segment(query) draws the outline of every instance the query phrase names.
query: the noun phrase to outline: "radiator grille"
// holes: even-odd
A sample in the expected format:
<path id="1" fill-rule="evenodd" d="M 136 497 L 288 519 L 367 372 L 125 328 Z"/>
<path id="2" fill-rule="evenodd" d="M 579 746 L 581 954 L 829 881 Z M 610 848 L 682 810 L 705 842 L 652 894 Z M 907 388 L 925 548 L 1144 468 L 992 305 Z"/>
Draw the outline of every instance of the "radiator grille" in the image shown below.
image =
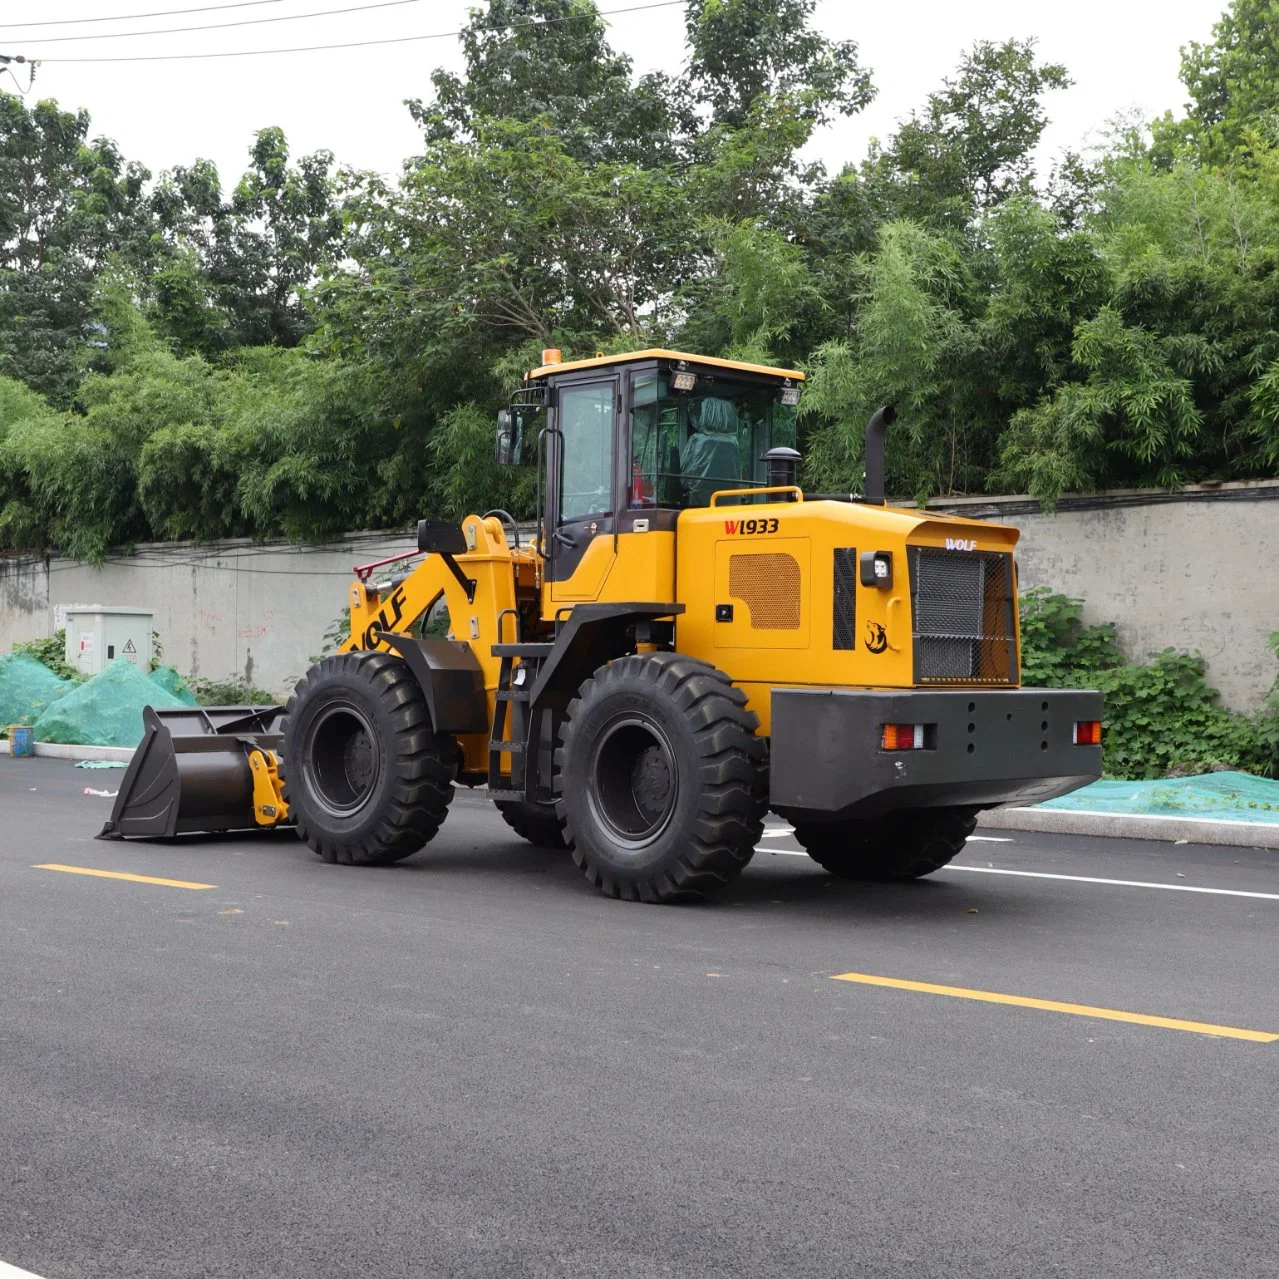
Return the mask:
<path id="1" fill-rule="evenodd" d="M 856 617 L 855 610 L 858 573 L 857 553 L 855 548 L 834 548 L 833 590 L 833 637 L 832 642 L 834 650 L 856 650 Z"/>
<path id="2" fill-rule="evenodd" d="M 749 553 L 731 555 L 729 563 L 729 595 L 745 602 L 749 609 L 752 629 L 768 630 L 799 630 L 801 622 L 801 573 L 798 561 L 787 553 Z"/>
<path id="3" fill-rule="evenodd" d="M 916 683 L 963 683 L 1014 684 L 1017 678 L 1016 645 L 1013 612 L 1011 556 L 1005 553 L 953 551 L 927 547 L 908 547 Z"/>

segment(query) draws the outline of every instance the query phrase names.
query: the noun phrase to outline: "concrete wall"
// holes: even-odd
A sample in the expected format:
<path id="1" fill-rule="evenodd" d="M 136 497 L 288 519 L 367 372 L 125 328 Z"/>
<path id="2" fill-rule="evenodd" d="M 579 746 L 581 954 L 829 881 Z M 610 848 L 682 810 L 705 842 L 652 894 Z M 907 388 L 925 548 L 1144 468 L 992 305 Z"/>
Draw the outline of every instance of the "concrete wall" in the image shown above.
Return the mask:
<path id="1" fill-rule="evenodd" d="M 319 652 L 322 636 L 344 606 L 353 566 L 414 548 L 410 534 L 353 534 L 334 546 L 309 547 L 229 541 L 201 548 L 180 544 L 141 544 L 133 555 L 114 557 L 98 569 L 68 560 L 0 556 L 0 653 L 14 641 L 54 633 L 56 606 L 94 603 L 137 606 L 153 610 L 165 660 L 183 672 L 218 679 L 236 676 L 268 690 L 283 691 L 308 668 L 310 655 Z"/>
<path id="2" fill-rule="evenodd" d="M 1279 627 L 1279 481 L 1191 488 L 1172 494 L 1135 492 L 1066 499 L 1054 516 L 1044 516 L 1027 498 L 961 499 L 935 503 L 939 508 L 1014 524 L 1023 531 L 1018 554 L 1021 587 L 1042 585 L 1086 600 L 1088 619 L 1116 621 L 1125 651 L 1136 657 L 1168 646 L 1201 650 L 1227 705 L 1247 709 L 1261 701 L 1279 668 L 1266 649 L 1267 635 Z M 152 543 L 95 569 L 66 560 L 0 556 L 0 652 L 14 641 L 53 633 L 55 605 L 97 603 L 151 608 L 167 660 L 184 672 L 219 678 L 235 675 L 268 689 L 283 691 L 306 669 L 326 629 L 343 606 L 352 566 L 412 548 L 411 535 L 355 534 L 335 545 L 316 547 L 227 542 L 204 548 Z"/>

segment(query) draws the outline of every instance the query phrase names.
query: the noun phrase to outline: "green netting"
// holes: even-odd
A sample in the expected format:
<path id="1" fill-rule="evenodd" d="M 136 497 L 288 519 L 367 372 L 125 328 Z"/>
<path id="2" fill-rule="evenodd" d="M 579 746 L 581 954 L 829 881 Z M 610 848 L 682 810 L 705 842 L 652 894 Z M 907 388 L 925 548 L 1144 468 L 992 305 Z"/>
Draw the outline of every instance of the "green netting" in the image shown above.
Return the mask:
<path id="1" fill-rule="evenodd" d="M 151 705 L 161 710 L 188 705 L 125 661 L 112 663 L 101 673 L 63 697 L 42 714 L 34 725 L 37 742 L 135 747 L 141 739 L 143 730 L 141 713 L 144 706 Z"/>
<path id="2" fill-rule="evenodd" d="M 9 724 L 31 725 L 48 707 L 71 691 L 74 685 L 72 681 L 62 680 L 39 661 L 23 653 L 10 653 L 0 657 L 0 735 L 7 735 Z"/>
<path id="3" fill-rule="evenodd" d="M 1107 813 L 1197 817 L 1221 820 L 1279 823 L 1279 782 L 1239 772 L 1217 772 L 1193 777 L 1140 781 L 1105 780 L 1096 782 L 1070 794 L 1044 803 L 1041 807 Z"/>
<path id="4" fill-rule="evenodd" d="M 198 700 L 191 692 L 185 682 L 174 667 L 168 666 L 162 666 L 155 668 L 147 677 L 170 694 L 177 697 L 185 706 L 198 706 Z"/>

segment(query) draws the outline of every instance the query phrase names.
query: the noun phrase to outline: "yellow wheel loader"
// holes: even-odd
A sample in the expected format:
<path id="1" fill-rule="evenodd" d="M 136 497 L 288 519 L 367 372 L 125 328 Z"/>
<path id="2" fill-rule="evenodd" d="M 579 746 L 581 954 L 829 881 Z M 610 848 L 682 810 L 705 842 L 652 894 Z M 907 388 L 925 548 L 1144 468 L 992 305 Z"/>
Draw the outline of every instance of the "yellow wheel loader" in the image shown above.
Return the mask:
<path id="1" fill-rule="evenodd" d="M 305 675 L 285 707 L 146 713 L 146 732 L 103 835 L 148 836 L 289 824 L 327 862 L 382 865 L 413 855 L 438 833 L 457 784 L 484 787 L 512 829 L 535 844 L 567 849 L 593 884 L 614 897 L 657 902 L 707 895 L 732 880 L 752 857 L 769 809 L 788 820 L 812 857 L 835 876 L 908 879 L 938 870 L 961 849 L 981 809 L 1057 797 L 1101 775 L 1101 698 L 1098 692 L 1020 688 L 1013 528 L 885 505 L 883 455 L 892 409 L 877 411 L 867 429 L 864 493 L 807 494 L 796 483 L 795 423 L 802 373 L 657 349 L 566 363 L 549 351 L 498 419 L 497 461 L 537 468 L 537 534 L 526 541 L 505 511 L 419 523 L 417 553 L 359 568 L 350 589 L 351 637 Z M 447 637 L 431 633 L 446 615 Z"/>

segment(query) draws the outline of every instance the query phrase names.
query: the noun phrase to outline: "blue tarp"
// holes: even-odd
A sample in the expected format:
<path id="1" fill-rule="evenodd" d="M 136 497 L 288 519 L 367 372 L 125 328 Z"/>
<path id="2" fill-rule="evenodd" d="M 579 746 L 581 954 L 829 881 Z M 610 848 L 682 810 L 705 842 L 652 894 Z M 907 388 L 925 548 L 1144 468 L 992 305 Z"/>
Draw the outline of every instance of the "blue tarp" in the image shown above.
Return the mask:
<path id="1" fill-rule="evenodd" d="M 1239 772 L 1217 772 L 1197 776 L 1143 781 L 1101 780 L 1063 797 L 1046 802 L 1038 807 L 1076 811 L 1189 817 L 1279 824 L 1279 780 L 1266 779 Z"/>

